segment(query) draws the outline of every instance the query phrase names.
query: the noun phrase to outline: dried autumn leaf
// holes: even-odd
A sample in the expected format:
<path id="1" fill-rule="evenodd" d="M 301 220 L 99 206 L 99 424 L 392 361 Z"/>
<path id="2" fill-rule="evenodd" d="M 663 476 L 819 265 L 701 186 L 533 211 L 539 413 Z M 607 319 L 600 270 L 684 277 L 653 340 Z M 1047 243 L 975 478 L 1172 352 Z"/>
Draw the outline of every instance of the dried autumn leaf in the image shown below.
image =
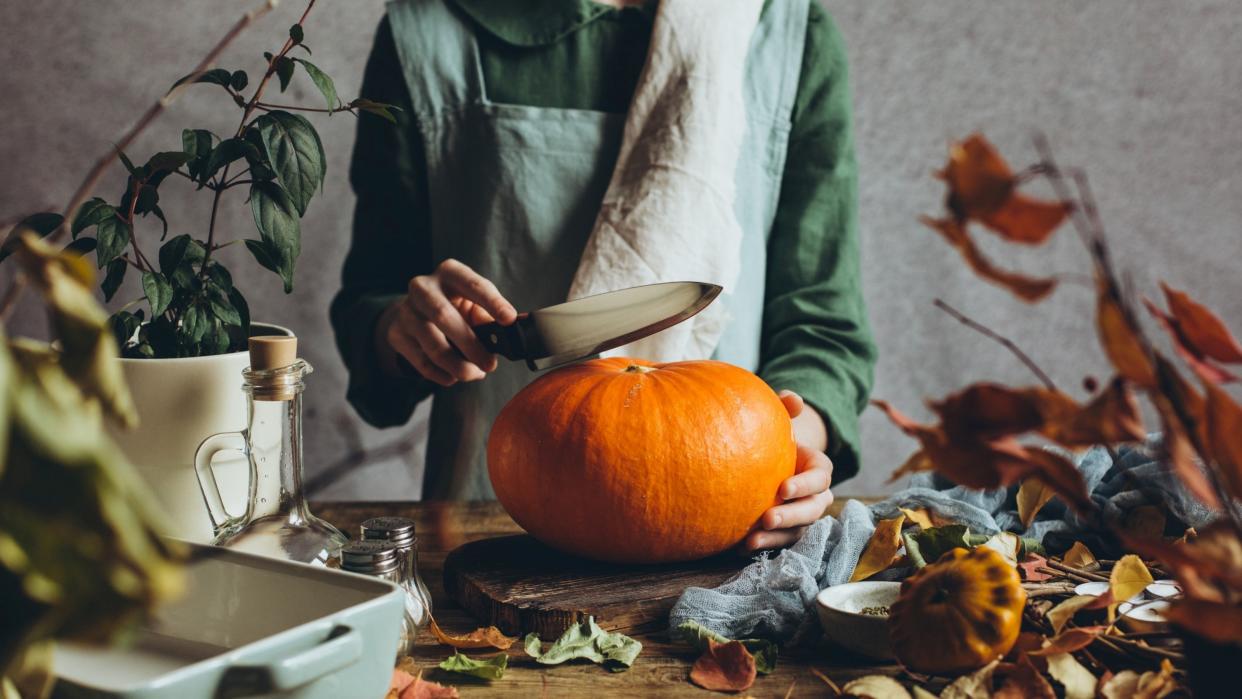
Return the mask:
<path id="1" fill-rule="evenodd" d="M 899 511 L 905 516 L 907 525 L 917 525 L 922 529 L 929 529 L 935 526 L 932 519 L 932 512 L 927 508 L 919 508 L 915 509 L 899 508 Z"/>
<path id="2" fill-rule="evenodd" d="M 1234 643 L 1242 641 L 1242 608 L 1232 604 L 1192 599 L 1176 600 L 1164 613 L 1164 616 L 1174 623 L 1196 634 L 1216 643 Z"/>
<path id="3" fill-rule="evenodd" d="M 1019 518 L 1024 528 L 1029 528 L 1038 512 L 1053 496 L 1053 492 L 1041 481 L 1034 479 L 1026 479 L 1021 484 L 1016 495 L 1016 502 Z"/>
<path id="4" fill-rule="evenodd" d="M 1028 476 L 1040 480 L 1070 507 L 1080 512 L 1088 511 L 1093 507 L 1081 473 L 1075 465 L 1060 454 L 1044 449 L 1033 448 L 1028 450 L 1028 462 L 1031 466 Z"/>
<path id="5" fill-rule="evenodd" d="M 1078 407 L 1067 396 L 1042 388 L 1013 388 L 995 383 L 983 382 L 974 384 L 929 404 L 940 419 L 943 430 L 950 441 L 957 442 L 972 440 L 984 441 L 1017 435 L 1038 429 L 1046 423 L 1050 409 L 1047 405 L 1058 401 L 1058 396 L 1065 399 L 1059 410 L 1069 413 Z"/>
<path id="6" fill-rule="evenodd" d="M 851 681 L 842 687 L 842 695 L 848 697 L 856 697 L 860 699 L 911 699 L 909 692 L 899 683 L 891 677 L 880 675 L 869 675 Z"/>
<path id="7" fill-rule="evenodd" d="M 1042 556 L 1035 554 L 1029 554 L 1026 559 L 1018 563 L 1018 568 L 1022 575 L 1023 580 L 1029 582 L 1038 582 L 1050 579 L 1052 576 L 1040 570 L 1042 568 L 1046 568 L 1048 564 L 1046 559 Z"/>
<path id="8" fill-rule="evenodd" d="M 992 699 L 1056 699 L 1055 692 L 1048 682 L 1024 653 L 1006 677 L 1001 687 L 992 695 Z"/>
<path id="9" fill-rule="evenodd" d="M 1032 303 L 1039 301 L 1054 291 L 1058 283 L 1055 278 L 1043 278 L 1031 277 L 999 268 L 981 252 L 960 223 L 951 219 L 936 219 L 923 216 L 920 221 L 939 233 L 947 242 L 959 252 L 969 267 L 980 277 L 1005 288 L 1023 300 Z"/>
<path id="10" fill-rule="evenodd" d="M 1161 444 L 1167 465 L 1192 495 L 1211 508 L 1220 508 L 1220 501 L 1205 472 L 1190 441 L 1186 435 L 1180 423 L 1173 420 L 1166 419 L 1163 424 Z"/>
<path id="11" fill-rule="evenodd" d="M 1227 383 L 1237 381 L 1238 377 L 1215 360 L 1205 355 L 1186 338 L 1177 319 L 1162 310 L 1148 299 L 1143 298 L 1144 305 L 1163 330 L 1169 335 L 1176 354 L 1204 381 L 1214 383 Z"/>
<path id="12" fill-rule="evenodd" d="M 991 692 L 992 677 L 1000 660 L 994 660 L 988 664 L 972 673 L 958 677 L 941 691 L 940 699 L 989 699 Z"/>
<path id="13" fill-rule="evenodd" d="M 1081 542 L 1076 541 L 1064 555 L 1061 560 L 1065 565 L 1078 568 L 1082 568 L 1098 562 L 1093 553 Z"/>
<path id="14" fill-rule="evenodd" d="M 1109 627 L 1105 626 L 1091 626 L 1089 627 L 1077 627 L 1068 629 L 1045 641 L 1044 646 L 1038 650 L 1028 653 L 1033 656 L 1046 656 L 1059 653 L 1073 653 L 1088 646 Z"/>
<path id="15" fill-rule="evenodd" d="M 1138 403 L 1133 393 L 1121 377 L 1114 377 L 1108 386 L 1083 407 L 1061 413 L 1061 420 L 1054 419 L 1051 410 L 1047 411 L 1050 419 L 1042 431 L 1045 436 L 1067 447 L 1084 447 L 1102 444 L 1142 441 L 1146 436 Z"/>
<path id="16" fill-rule="evenodd" d="M 1125 670 L 1101 682 L 1098 693 L 1102 699 L 1159 699 L 1173 692 L 1177 687 L 1171 663 L 1167 659 L 1162 661 L 1160 672 L 1149 671 L 1140 675 L 1132 670 Z"/>
<path id="17" fill-rule="evenodd" d="M 425 680 L 420 675 L 413 680 L 400 695 L 400 699 L 457 699 L 459 694 L 456 688 Z"/>
<path id="18" fill-rule="evenodd" d="M 1046 617 L 1055 632 L 1059 633 L 1078 611 L 1091 608 L 1098 598 L 1090 595 L 1076 595 L 1061 602 L 1047 612 Z"/>
<path id="19" fill-rule="evenodd" d="M 1065 699 L 1094 699 L 1097 681 L 1095 676 L 1078 662 L 1071 654 L 1064 653 L 1047 656 L 1048 674 L 1054 679 L 1061 683 L 1065 689 Z"/>
<path id="20" fill-rule="evenodd" d="M 1242 498 L 1242 407 L 1218 386 L 1209 382 L 1204 384 L 1206 395 L 1204 427 L 1206 447 L 1218 467 L 1231 494 L 1236 498 Z"/>
<path id="21" fill-rule="evenodd" d="M 1165 294 L 1172 316 L 1176 320 L 1179 332 L 1190 346 L 1202 355 L 1226 363 L 1242 363 L 1242 344 L 1234 337 L 1220 317 L 1184 292 L 1175 289 L 1161 282 L 1161 287 Z"/>
<path id="22" fill-rule="evenodd" d="M 509 637 L 505 635 L 495 626 L 481 627 L 465 635 L 450 635 L 443 631 L 433 617 L 430 622 L 430 629 L 437 640 L 442 644 L 461 649 L 473 649 L 494 648 L 498 650 L 507 650 L 519 639 L 515 637 Z"/>
<path id="23" fill-rule="evenodd" d="M 1141 593 L 1153 582 L 1153 578 L 1146 566 L 1139 557 L 1133 554 L 1128 554 L 1119 559 L 1111 571 L 1109 581 L 1113 599 L 1118 602 L 1125 601 Z"/>
<path id="24" fill-rule="evenodd" d="M 1103 288 L 1098 292 L 1097 309 L 1097 331 L 1104 351 L 1113 366 L 1122 377 L 1143 388 L 1155 389 L 1157 384 L 1155 371 L 1131 319 L 1123 309 L 1114 289 Z"/>
<path id="25" fill-rule="evenodd" d="M 1010 532 L 999 532 L 980 545 L 998 552 L 1011 566 L 1017 567 L 1023 544 L 1020 537 Z"/>
<path id="26" fill-rule="evenodd" d="M 892 483 L 904 476 L 933 469 L 934 465 L 927 453 L 922 450 L 919 450 L 914 453 L 896 470 L 889 477 L 887 483 Z"/>
<path id="27" fill-rule="evenodd" d="M 1029 244 L 1042 244 L 1066 218 L 1069 208 L 1065 203 L 1044 201 L 1025 196 L 1017 191 L 1017 180 L 994 146 L 979 134 L 974 134 L 951 147 L 949 160 L 942 174 L 949 187 L 947 206 L 959 221 L 975 219 L 1010 242 Z"/>
<path id="28" fill-rule="evenodd" d="M 875 529 L 854 570 L 849 582 L 864 580 L 892 565 L 898 557 L 898 551 L 902 546 L 901 527 L 905 520 L 904 514 L 897 517 L 877 522 Z"/>
<path id="29" fill-rule="evenodd" d="M 721 644 L 709 639 L 706 650 L 695 663 L 690 674 L 691 681 L 698 686 L 715 691 L 742 691 L 752 686 L 757 674 L 754 658 L 746 648 L 738 641 Z"/>

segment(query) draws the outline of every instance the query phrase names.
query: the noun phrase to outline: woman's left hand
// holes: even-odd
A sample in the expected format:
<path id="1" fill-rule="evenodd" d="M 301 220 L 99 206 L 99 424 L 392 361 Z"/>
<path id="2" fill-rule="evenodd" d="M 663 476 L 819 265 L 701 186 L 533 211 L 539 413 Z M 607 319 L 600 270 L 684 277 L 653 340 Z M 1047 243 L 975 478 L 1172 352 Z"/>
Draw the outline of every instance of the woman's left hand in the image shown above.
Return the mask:
<path id="1" fill-rule="evenodd" d="M 806 527 L 821 517 L 834 499 L 831 490 L 833 464 L 824 452 L 827 439 L 826 427 L 818 414 L 812 409 L 808 409 L 800 396 L 790 391 L 781 391 L 780 397 L 794 422 L 794 437 L 797 444 L 797 460 L 795 474 L 783 482 L 778 490 L 778 496 L 783 502 L 768 509 L 741 546 L 747 552 L 783 547 L 797 542 Z"/>

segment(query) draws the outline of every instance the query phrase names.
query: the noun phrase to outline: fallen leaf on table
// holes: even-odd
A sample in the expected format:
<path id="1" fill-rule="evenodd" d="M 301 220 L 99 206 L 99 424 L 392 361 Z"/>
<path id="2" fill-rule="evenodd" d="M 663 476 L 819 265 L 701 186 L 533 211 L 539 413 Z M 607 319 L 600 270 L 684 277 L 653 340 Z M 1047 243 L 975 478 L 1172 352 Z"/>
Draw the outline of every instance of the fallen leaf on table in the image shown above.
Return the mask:
<path id="1" fill-rule="evenodd" d="M 440 663 L 439 668 L 449 672 L 463 674 L 486 680 L 495 680 L 503 678 L 508 659 L 507 654 L 501 653 L 485 660 L 476 660 L 456 651 L 454 654 Z"/>
<path id="2" fill-rule="evenodd" d="M 414 678 L 413 682 L 400 694 L 399 699 L 457 699 L 459 695 L 456 688 L 425 680 L 420 676 Z"/>
<path id="3" fill-rule="evenodd" d="M 1110 588 L 1114 603 L 1124 602 L 1141 593 L 1153 582 L 1153 578 L 1145 565 L 1139 557 L 1133 554 L 1127 554 L 1117 561 L 1110 575 Z"/>
<path id="4" fill-rule="evenodd" d="M 1024 581 L 1033 582 L 1037 582 L 1050 579 L 1053 576 L 1038 569 L 1047 567 L 1048 563 L 1044 557 L 1036 554 L 1030 554 L 1021 562 L 1017 566 L 1021 572 Z"/>
<path id="5" fill-rule="evenodd" d="M 913 524 L 918 526 L 923 529 L 929 529 L 934 527 L 931 511 L 926 508 L 909 509 L 907 508 L 899 508 L 899 511 L 905 516 L 907 525 Z"/>
<path id="6" fill-rule="evenodd" d="M 992 662 L 968 675 L 960 676 L 942 690 L 940 694 L 940 699 L 989 699 L 991 692 L 992 677 L 1000 660 L 993 660 Z"/>
<path id="7" fill-rule="evenodd" d="M 709 639 L 721 644 L 736 640 L 742 644 L 755 658 L 756 667 L 758 674 L 769 674 L 775 670 L 779 649 L 776 643 L 763 639 L 730 639 L 709 629 L 695 621 L 687 621 L 674 628 L 672 635 L 675 640 L 680 640 L 701 651 L 707 650 Z"/>
<path id="8" fill-rule="evenodd" d="M 1060 632 L 1066 624 L 1078 611 L 1089 608 L 1098 600 L 1098 596 L 1088 595 L 1076 595 L 1061 602 L 1047 612 L 1046 617 L 1055 632 Z"/>
<path id="9" fill-rule="evenodd" d="M 916 685 L 912 687 L 913 699 L 938 699 L 937 695 Z"/>
<path id="10" fill-rule="evenodd" d="M 913 544 L 913 553 L 907 545 L 907 553 L 913 557 L 917 556 L 927 564 L 936 562 L 942 555 L 955 548 L 970 549 L 966 539 L 969 534 L 969 529 L 964 525 L 948 525 L 924 530 L 907 538 L 907 544 Z"/>
<path id="11" fill-rule="evenodd" d="M 1042 648 L 1038 650 L 1030 651 L 1028 655 L 1037 656 L 1046 656 L 1061 653 L 1072 653 L 1088 646 L 1109 627 L 1100 625 L 1101 626 L 1077 627 L 1066 630 L 1047 640 Z"/>
<path id="12" fill-rule="evenodd" d="M 1045 484 L 1038 480 L 1028 478 L 1021 483 L 1016 496 L 1016 502 L 1020 520 L 1024 528 L 1029 528 L 1039 511 L 1055 495 Z"/>
<path id="13" fill-rule="evenodd" d="M 1132 670 L 1123 670 L 1100 684 L 1099 694 L 1102 699 L 1159 699 L 1173 692 L 1177 687 L 1171 663 L 1167 659 L 1162 661 L 1160 672 L 1150 671 L 1140 674 Z"/>
<path id="14" fill-rule="evenodd" d="M 1062 561 L 1065 565 L 1077 568 L 1083 568 L 1087 566 L 1098 562 L 1093 553 L 1082 542 L 1075 542 L 1063 556 Z"/>
<path id="15" fill-rule="evenodd" d="M 405 688 L 414 682 L 415 676 L 401 669 L 394 669 L 390 684 L 389 694 L 394 697 L 399 695 Z"/>
<path id="16" fill-rule="evenodd" d="M 696 661 L 690 673 L 690 680 L 695 684 L 708 690 L 736 692 L 747 689 L 753 685 L 757 672 L 754 658 L 741 643 L 734 641 L 722 644 L 708 638 L 707 649 Z"/>
<path id="17" fill-rule="evenodd" d="M 1065 699 L 1094 699 L 1097 681 L 1096 677 L 1076 660 L 1071 654 L 1064 653 L 1047 656 L 1048 674 L 1063 685 L 1065 689 Z"/>
<path id="18" fill-rule="evenodd" d="M 1143 505 L 1135 508 L 1126 515 L 1124 525 L 1127 532 L 1131 535 L 1146 538 L 1156 539 L 1163 536 L 1166 522 L 1166 517 L 1161 508 L 1151 505 Z"/>
<path id="19" fill-rule="evenodd" d="M 888 568 L 898 557 L 897 553 L 902 544 L 901 528 L 906 516 L 900 514 L 898 517 L 877 522 L 875 529 L 854 570 L 849 582 L 864 580 L 879 572 Z"/>
<path id="20" fill-rule="evenodd" d="M 991 699 L 1056 699 L 1056 695 L 1051 685 L 1034 666 L 1026 655 L 1022 655 L 1006 677 L 1001 687 L 992 695 Z"/>
<path id="21" fill-rule="evenodd" d="M 882 675 L 870 675 L 850 681 L 842 687 L 842 696 L 855 697 L 861 699 L 911 699 L 909 692 L 899 683 L 891 677 Z"/>
<path id="22" fill-rule="evenodd" d="M 1012 566 L 1017 567 L 1018 563 L 1018 558 L 1022 549 L 1022 542 L 1020 537 L 1010 532 L 999 532 L 991 537 L 985 542 L 981 546 L 989 548 L 997 552 Z"/>
<path id="23" fill-rule="evenodd" d="M 450 635 L 443 631 L 433 617 L 430 622 L 430 629 L 438 641 L 442 644 L 462 649 L 477 649 L 494 648 L 500 650 L 508 650 L 518 639 L 514 637 L 505 636 L 496 626 L 481 627 L 465 635 Z"/>
<path id="24" fill-rule="evenodd" d="M 611 671 L 618 672 L 628 669 L 642 650 L 642 643 L 622 634 L 606 632 L 594 621 L 592 616 L 582 622 L 572 625 L 545 651 L 541 650 L 541 642 L 537 634 L 531 633 L 525 638 L 524 647 L 527 654 L 541 664 L 556 665 L 572 659 L 583 658 L 602 665 Z"/>

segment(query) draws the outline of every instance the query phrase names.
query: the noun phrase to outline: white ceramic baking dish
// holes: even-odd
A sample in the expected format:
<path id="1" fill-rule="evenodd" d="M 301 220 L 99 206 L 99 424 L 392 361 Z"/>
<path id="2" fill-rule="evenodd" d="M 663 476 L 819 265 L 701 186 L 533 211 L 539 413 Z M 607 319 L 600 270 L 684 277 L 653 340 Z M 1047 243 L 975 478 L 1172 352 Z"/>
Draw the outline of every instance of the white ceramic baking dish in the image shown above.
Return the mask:
<path id="1" fill-rule="evenodd" d="M 197 560 L 190 568 L 188 589 L 183 597 L 162 607 L 127 646 L 107 648 L 61 643 L 55 653 L 55 670 L 58 680 L 53 696 L 59 699 L 223 699 L 227 697 L 273 697 L 307 699 L 382 699 L 389 685 L 398 645 L 404 594 L 393 584 L 368 577 L 217 548 L 193 545 Z"/>

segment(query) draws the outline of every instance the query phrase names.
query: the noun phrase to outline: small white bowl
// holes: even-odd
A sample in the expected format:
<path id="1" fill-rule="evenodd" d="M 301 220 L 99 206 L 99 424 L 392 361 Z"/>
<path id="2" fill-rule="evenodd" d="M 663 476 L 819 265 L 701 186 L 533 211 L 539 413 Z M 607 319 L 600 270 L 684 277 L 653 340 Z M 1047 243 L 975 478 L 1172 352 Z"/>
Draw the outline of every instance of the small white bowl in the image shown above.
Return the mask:
<path id="1" fill-rule="evenodd" d="M 1110 587 L 1110 582 L 1095 581 L 1078 584 L 1075 588 L 1075 594 L 1085 596 L 1093 596 L 1097 597 L 1102 595 L 1109 591 Z M 1130 598 L 1127 602 L 1136 603 L 1144 600 L 1144 593 L 1140 592 Z"/>
<path id="2" fill-rule="evenodd" d="M 1168 626 L 1167 620 L 1163 613 L 1170 605 L 1169 601 L 1158 600 L 1136 604 L 1128 602 L 1118 605 L 1118 612 L 1121 618 L 1119 623 L 1127 630 L 1133 633 L 1147 633 L 1167 630 Z"/>
<path id="3" fill-rule="evenodd" d="M 1166 580 L 1158 580 L 1148 585 L 1145 589 L 1145 593 L 1152 598 L 1162 598 L 1166 599 L 1171 598 L 1180 597 L 1182 593 L 1180 585 L 1176 580 L 1164 579 Z"/>
<path id="4" fill-rule="evenodd" d="M 828 639 L 837 645 L 863 656 L 879 660 L 891 660 L 893 656 L 888 626 L 889 616 L 866 615 L 861 613 L 862 609 L 870 607 L 891 607 L 897 600 L 900 587 L 900 582 L 870 581 L 861 581 L 832 586 L 821 591 L 816 598 L 818 613 L 822 628 Z"/>

